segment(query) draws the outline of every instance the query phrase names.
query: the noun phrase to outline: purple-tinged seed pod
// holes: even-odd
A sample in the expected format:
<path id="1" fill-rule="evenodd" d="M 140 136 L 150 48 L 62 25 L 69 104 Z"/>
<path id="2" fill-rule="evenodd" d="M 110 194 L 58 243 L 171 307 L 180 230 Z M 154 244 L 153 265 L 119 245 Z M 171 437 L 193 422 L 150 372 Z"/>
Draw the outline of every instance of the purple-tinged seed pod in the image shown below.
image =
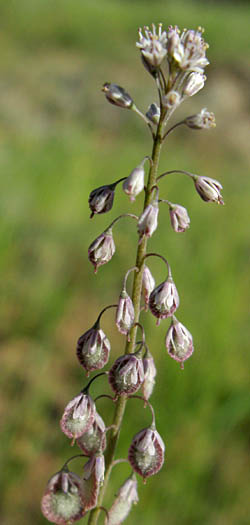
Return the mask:
<path id="1" fill-rule="evenodd" d="M 178 321 L 174 316 L 172 322 L 169 328 L 166 335 L 165 344 L 167 350 L 170 356 L 177 361 L 181 363 L 181 367 L 184 368 L 183 362 L 189 358 L 192 354 L 194 350 L 193 343 L 193 339 L 191 334 L 183 324 Z"/>
<path id="2" fill-rule="evenodd" d="M 143 363 L 141 358 L 134 354 L 127 354 L 122 356 L 117 359 L 112 367 L 109 372 L 109 382 L 112 388 L 116 394 L 121 395 L 129 395 L 135 393 L 140 387 L 144 379 L 144 374 Z"/>
<path id="3" fill-rule="evenodd" d="M 142 476 L 144 480 L 148 477 L 157 473 L 162 467 L 164 460 L 165 446 L 162 439 L 159 434 L 152 424 L 152 426 L 142 430 L 134 436 L 128 454 L 128 458 L 133 470 Z"/>
<path id="4" fill-rule="evenodd" d="M 85 510 L 89 510 L 96 507 L 100 487 L 103 483 L 104 479 L 105 466 L 103 454 L 99 453 L 91 456 L 90 458 L 84 466 L 83 483 L 84 505 Z"/>
<path id="5" fill-rule="evenodd" d="M 145 310 L 147 311 L 148 309 L 149 297 L 151 293 L 155 287 L 155 281 L 149 268 L 145 265 L 144 267 L 142 281 L 142 294 L 144 298 L 145 304 Z"/>
<path id="6" fill-rule="evenodd" d="M 89 376 L 89 372 L 95 370 L 103 368 L 108 361 L 111 347 L 109 340 L 101 328 L 97 328 L 95 324 L 93 327 L 86 332 L 78 339 L 77 344 L 77 349 L 76 351 L 78 359 L 80 363 L 84 368 L 87 372 Z"/>
<path id="7" fill-rule="evenodd" d="M 152 394 L 155 383 L 155 379 L 157 372 L 154 361 L 153 356 L 149 353 L 151 352 L 147 351 L 146 355 L 143 359 L 144 375 L 144 380 L 142 386 L 142 392 L 144 399 L 148 400 Z"/>
<path id="8" fill-rule="evenodd" d="M 190 224 L 190 219 L 187 212 L 186 208 L 178 204 L 174 204 L 170 203 L 169 209 L 171 224 L 174 231 L 178 233 L 180 232 L 184 232 L 189 228 Z"/>
<path id="9" fill-rule="evenodd" d="M 91 218 L 96 214 L 100 214 L 108 212 L 113 206 L 114 195 L 115 183 L 110 185 L 105 185 L 95 189 L 90 193 L 88 201 L 90 210 L 92 211 L 90 218 Z"/>
<path id="10" fill-rule="evenodd" d="M 69 472 L 68 469 L 64 469 L 53 475 L 49 481 L 41 502 L 41 509 L 44 516 L 51 522 L 60 525 L 67 525 L 80 519 L 85 515 L 86 511 L 84 504 L 83 493 L 83 484 L 81 478 L 72 472 Z"/>
<path id="11" fill-rule="evenodd" d="M 81 393 L 68 403 L 65 409 L 62 417 L 60 423 L 61 429 L 67 436 L 67 437 L 75 439 L 78 438 L 86 431 L 91 427 L 94 421 L 96 410 L 94 402 L 90 396 L 90 395 L 81 392 Z"/>
<path id="12" fill-rule="evenodd" d="M 113 256 L 115 252 L 115 244 L 113 238 L 112 232 L 112 228 L 109 228 L 101 234 L 93 241 L 89 247 L 88 252 L 88 257 L 90 261 L 94 266 L 95 274 L 100 266 L 103 265 L 110 261 Z"/>
<path id="13" fill-rule="evenodd" d="M 76 440 L 76 442 L 80 449 L 88 456 L 95 454 L 100 451 L 103 452 L 106 447 L 106 430 L 104 422 L 99 414 L 96 411 L 94 421 L 92 425 L 81 437 Z"/>
<path id="14" fill-rule="evenodd" d="M 159 325 L 160 320 L 169 317 L 173 315 L 179 305 L 179 298 L 176 286 L 175 285 L 171 276 L 169 276 L 166 280 L 156 287 L 151 293 L 149 299 L 149 307 L 152 313 L 158 320 Z"/>
<path id="15" fill-rule="evenodd" d="M 119 525 L 124 522 L 128 515 L 131 509 L 133 504 L 136 504 L 139 500 L 137 489 L 137 481 L 134 472 L 123 484 L 120 488 L 112 505 L 108 513 L 108 525 Z"/>

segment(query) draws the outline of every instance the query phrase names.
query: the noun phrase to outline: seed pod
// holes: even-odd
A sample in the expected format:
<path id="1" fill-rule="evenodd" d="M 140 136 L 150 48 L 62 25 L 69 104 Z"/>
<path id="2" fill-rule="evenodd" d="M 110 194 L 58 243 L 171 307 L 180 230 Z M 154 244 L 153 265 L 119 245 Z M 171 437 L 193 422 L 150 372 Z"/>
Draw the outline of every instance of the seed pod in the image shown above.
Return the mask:
<path id="1" fill-rule="evenodd" d="M 91 427 L 86 431 L 85 431 L 83 435 L 76 440 L 76 442 L 79 447 L 86 455 L 90 456 L 99 452 L 103 452 L 106 447 L 106 438 L 105 425 L 100 415 L 96 411 L 94 421 Z"/>
<path id="2" fill-rule="evenodd" d="M 89 247 L 88 252 L 88 257 L 90 261 L 94 266 L 95 274 L 100 266 L 103 265 L 110 261 L 113 256 L 115 252 L 115 246 L 112 234 L 112 229 L 110 228 L 105 231 L 93 241 Z"/>
<path id="3" fill-rule="evenodd" d="M 86 512 L 83 499 L 83 486 L 81 478 L 72 472 L 70 472 L 66 469 L 63 470 L 53 475 L 49 481 L 45 492 L 41 502 L 41 509 L 44 516 L 51 522 L 60 525 L 68 525 L 68 523 L 72 523 L 82 518 Z"/>
<path id="4" fill-rule="evenodd" d="M 163 282 L 154 289 L 151 293 L 149 299 L 149 307 L 153 315 L 158 318 L 159 322 L 158 323 L 159 325 L 160 319 L 166 318 L 172 316 L 174 312 L 175 312 L 179 305 L 179 298 L 177 290 L 172 278 L 169 276 L 167 280 Z"/>
<path id="5" fill-rule="evenodd" d="M 137 391 L 140 387 L 144 379 L 144 371 L 143 366 L 142 359 L 138 357 L 134 354 L 127 354 L 122 356 L 117 359 L 112 367 L 109 372 L 109 381 L 112 388 L 116 394 L 121 395 L 128 395 L 133 393 Z"/>
<path id="6" fill-rule="evenodd" d="M 164 459 L 165 446 L 159 434 L 153 426 L 142 430 L 134 436 L 128 454 L 129 461 L 133 469 L 145 479 L 150 476 L 156 474 L 162 467 Z"/>
<path id="7" fill-rule="evenodd" d="M 185 326 L 181 323 L 174 317 L 173 318 L 172 323 L 169 328 L 166 335 L 165 344 L 168 352 L 171 357 L 176 360 L 182 364 L 186 360 L 192 355 L 194 349 L 192 336 Z"/>
<path id="8" fill-rule="evenodd" d="M 76 352 L 78 359 L 80 363 L 84 368 L 87 372 L 87 376 L 91 371 L 103 368 L 108 361 L 111 346 L 109 341 L 102 329 L 98 328 L 95 325 L 85 333 L 78 339 Z"/>
<path id="9" fill-rule="evenodd" d="M 137 491 L 137 481 L 134 472 L 124 483 L 120 488 L 114 501 L 111 508 L 108 513 L 109 516 L 108 521 L 108 525 L 119 525 L 124 522 L 128 515 L 131 509 L 132 505 L 138 503 L 139 499 Z"/>
<path id="10" fill-rule="evenodd" d="M 100 486 L 102 485 L 104 478 L 105 465 L 104 462 L 104 456 L 100 453 L 91 456 L 90 458 L 84 466 L 83 484 L 84 504 L 85 510 L 89 510 L 96 507 Z"/>
<path id="11" fill-rule="evenodd" d="M 90 210 L 92 211 L 90 218 L 91 218 L 96 214 L 100 214 L 108 212 L 113 206 L 115 183 L 110 185 L 105 185 L 95 189 L 90 193 L 88 201 Z"/>
<path id="12" fill-rule="evenodd" d="M 73 439 L 78 438 L 86 431 L 90 428 L 94 421 L 96 410 L 94 402 L 90 396 L 81 392 L 81 393 L 68 403 L 65 409 L 62 417 L 60 423 L 61 429 L 68 437 Z"/>
<path id="13" fill-rule="evenodd" d="M 118 84 L 110 83 L 106 82 L 103 86 L 102 90 L 105 94 L 106 97 L 109 102 L 117 106 L 124 108 L 130 109 L 133 105 L 133 101 L 131 97 L 122 87 L 117 85 Z"/>

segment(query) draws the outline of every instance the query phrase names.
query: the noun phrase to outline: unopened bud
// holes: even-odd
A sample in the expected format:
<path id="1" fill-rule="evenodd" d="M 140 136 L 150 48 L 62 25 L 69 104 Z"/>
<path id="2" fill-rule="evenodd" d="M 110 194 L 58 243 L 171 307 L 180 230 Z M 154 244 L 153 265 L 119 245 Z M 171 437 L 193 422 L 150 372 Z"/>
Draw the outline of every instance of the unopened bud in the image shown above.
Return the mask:
<path id="1" fill-rule="evenodd" d="M 49 481 L 45 492 L 41 502 L 41 509 L 43 514 L 46 518 L 48 520 L 59 525 L 67 525 L 68 523 L 72 523 L 82 518 L 87 511 L 84 507 L 83 492 L 83 486 L 81 478 L 77 475 L 65 469 L 53 475 Z"/>
<path id="2" fill-rule="evenodd" d="M 204 86 L 206 80 L 206 76 L 203 74 L 196 72 L 192 72 L 188 77 L 183 90 L 183 95 L 188 96 L 193 96 L 201 90 Z"/>
<path id="3" fill-rule="evenodd" d="M 105 264 L 110 261 L 115 252 L 115 246 L 112 233 L 112 229 L 110 228 L 105 231 L 93 241 L 89 247 L 88 252 L 88 257 L 90 261 L 94 266 L 95 274 L 100 266 Z"/>
<path id="4" fill-rule="evenodd" d="M 144 399 L 148 400 L 152 394 L 155 383 L 155 378 L 157 373 L 153 357 L 148 351 L 147 354 L 143 359 L 144 375 L 144 379 L 142 387 L 142 391 Z"/>
<path id="5" fill-rule="evenodd" d="M 134 471 L 141 475 L 145 479 L 150 476 L 156 474 L 162 467 L 164 460 L 165 446 L 162 439 L 157 431 L 152 427 L 150 428 L 145 428 L 134 436 L 132 443 L 129 449 L 128 456 L 129 461 Z"/>
<path id="6" fill-rule="evenodd" d="M 106 97 L 109 102 L 117 106 L 124 108 L 130 109 L 133 105 L 133 101 L 131 97 L 122 87 L 117 85 L 118 84 L 110 83 L 106 82 L 103 86 L 102 90 L 105 94 Z"/>
<path id="7" fill-rule="evenodd" d="M 156 229 L 157 229 L 158 221 L 159 206 L 158 205 L 158 198 L 157 198 L 150 204 L 144 210 L 139 218 L 137 226 L 138 227 L 138 231 L 140 238 L 140 243 L 144 234 L 147 237 L 151 237 Z"/>
<path id="8" fill-rule="evenodd" d="M 80 363 L 88 373 L 91 371 L 103 368 L 108 361 L 109 357 L 110 349 L 110 343 L 108 339 L 102 329 L 98 328 L 94 326 L 85 333 L 78 339 L 76 352 L 78 359 Z"/>
<path id="9" fill-rule="evenodd" d="M 116 325 L 119 331 L 124 335 L 128 335 L 130 330 L 134 323 L 135 314 L 134 309 L 133 302 L 128 294 L 124 288 L 120 295 L 116 315 Z"/>
<path id="10" fill-rule="evenodd" d="M 88 203 L 89 203 L 89 207 L 92 212 L 90 218 L 91 218 L 96 214 L 100 214 L 108 212 L 113 206 L 115 184 L 110 185 L 106 185 L 95 189 L 90 193 Z"/>
<path id="11" fill-rule="evenodd" d="M 60 422 L 61 429 L 67 436 L 67 437 L 75 439 L 81 436 L 84 432 L 90 428 L 94 421 L 95 415 L 96 410 L 94 402 L 88 394 L 81 393 L 67 404 Z"/>
<path id="12" fill-rule="evenodd" d="M 86 431 L 85 431 L 83 435 L 76 440 L 76 442 L 79 447 L 86 455 L 90 456 L 99 452 L 103 452 L 106 447 L 106 439 L 105 424 L 100 415 L 96 411 L 94 421 L 90 428 Z"/>
<path id="13" fill-rule="evenodd" d="M 181 363 L 190 357 L 194 350 L 193 345 L 193 341 L 191 333 L 187 329 L 183 324 L 182 324 L 174 317 L 170 326 L 167 332 L 166 337 L 165 344 L 168 352 L 171 357 Z"/>
<path id="14" fill-rule="evenodd" d="M 169 109 L 173 108 L 179 105 L 181 101 L 181 97 L 179 93 L 173 90 L 174 91 L 170 91 L 163 99 L 163 105 Z"/>
<path id="15" fill-rule="evenodd" d="M 130 174 L 124 182 L 123 185 L 123 189 L 126 194 L 130 196 L 130 201 L 134 201 L 136 196 L 144 189 L 144 177 L 145 173 L 144 169 L 144 165 L 146 158 L 130 173 Z"/>
<path id="16" fill-rule="evenodd" d="M 117 359 L 112 367 L 109 372 L 109 381 L 112 388 L 116 394 L 121 395 L 129 395 L 137 391 L 140 387 L 144 379 L 144 374 L 143 363 L 141 358 L 134 354 L 127 354 L 122 356 Z"/>
<path id="17" fill-rule="evenodd" d="M 185 119 L 185 124 L 189 127 L 193 129 L 208 129 L 212 128 L 216 126 L 214 113 L 210 112 L 208 112 L 206 108 L 203 108 L 200 112 L 200 113 L 190 116 Z"/>
<path id="18" fill-rule="evenodd" d="M 142 293 L 144 298 L 145 304 L 145 310 L 147 310 L 148 309 L 149 297 L 151 293 L 155 287 L 155 281 L 149 268 L 145 265 L 144 268 L 143 272 L 142 285 Z"/>
<path id="19" fill-rule="evenodd" d="M 111 508 L 108 513 L 109 516 L 108 521 L 108 525 L 117 525 L 123 523 L 127 517 L 131 509 L 132 505 L 137 503 L 139 500 L 137 490 L 137 481 L 134 472 L 124 483 L 120 488 L 114 501 Z"/>
<path id="20" fill-rule="evenodd" d="M 160 108 L 154 103 L 152 103 L 149 107 L 147 113 L 146 111 L 146 116 L 153 124 L 157 124 L 159 123 L 160 115 Z"/>
<path id="21" fill-rule="evenodd" d="M 175 232 L 185 232 L 189 227 L 190 223 L 190 219 L 188 215 L 187 210 L 182 206 L 177 204 L 173 204 L 171 203 L 169 207 L 169 209 L 171 224 Z"/>
<path id="22" fill-rule="evenodd" d="M 175 285 L 171 277 L 168 277 L 168 279 L 159 285 L 151 292 L 149 300 L 149 307 L 153 315 L 158 318 L 159 322 L 156 324 L 159 324 L 160 320 L 164 318 L 170 317 L 175 312 L 179 305 L 179 296 Z"/>
<path id="23" fill-rule="evenodd" d="M 193 176 L 195 187 L 198 193 L 203 200 L 207 202 L 215 202 L 222 205 L 224 204 L 224 202 L 220 192 L 222 189 L 222 185 L 216 180 L 208 177 L 202 176 Z"/>

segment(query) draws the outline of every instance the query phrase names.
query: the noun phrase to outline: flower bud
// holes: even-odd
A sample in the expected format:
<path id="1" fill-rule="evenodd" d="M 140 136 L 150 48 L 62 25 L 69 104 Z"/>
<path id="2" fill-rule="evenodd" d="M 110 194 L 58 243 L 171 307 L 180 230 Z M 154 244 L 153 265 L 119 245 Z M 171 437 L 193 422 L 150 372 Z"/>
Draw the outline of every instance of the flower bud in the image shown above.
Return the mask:
<path id="1" fill-rule="evenodd" d="M 163 106 L 169 109 L 173 108 L 179 105 L 181 101 L 181 97 L 179 93 L 173 90 L 169 92 L 168 93 L 163 99 Z"/>
<path id="2" fill-rule="evenodd" d="M 222 190 L 222 185 L 216 180 L 208 177 L 202 176 L 194 176 L 193 178 L 196 190 L 203 200 L 207 202 L 215 202 L 219 204 L 223 205 L 224 203 L 223 199 L 220 193 L 220 190 Z"/>
<path id="3" fill-rule="evenodd" d="M 177 361 L 182 363 L 190 357 L 194 350 L 193 345 L 193 341 L 191 333 L 174 317 L 173 318 L 172 323 L 169 328 L 166 335 L 165 344 L 168 352 L 171 357 Z"/>
<path id="4" fill-rule="evenodd" d="M 88 257 L 90 261 L 94 266 L 95 274 L 100 266 L 105 264 L 110 261 L 115 252 L 115 246 L 112 233 L 112 229 L 110 228 L 105 231 L 94 240 L 89 247 L 88 252 Z"/>
<path id="5" fill-rule="evenodd" d="M 147 113 L 146 111 L 146 116 L 153 124 L 157 124 L 159 123 L 160 115 L 160 108 L 154 103 L 152 103 L 149 107 Z"/>
<path id="6" fill-rule="evenodd" d="M 139 500 L 137 490 L 137 481 L 134 473 L 124 483 L 120 488 L 111 508 L 108 513 L 109 516 L 108 521 L 108 525 L 117 525 L 123 523 L 127 517 L 131 509 L 132 505 L 137 503 Z"/>
<path id="7" fill-rule="evenodd" d="M 124 288 L 121 292 L 119 299 L 118 304 L 116 315 L 116 325 L 119 331 L 124 335 L 128 335 L 130 330 L 133 325 L 135 316 L 133 302 L 128 294 Z"/>
<path id="8" fill-rule="evenodd" d="M 147 311 L 148 309 L 149 297 L 151 293 L 155 287 L 155 281 L 149 269 L 145 264 L 144 267 L 142 281 L 142 293 L 144 298 L 145 304 L 145 310 Z"/>
<path id="9" fill-rule="evenodd" d="M 102 90 L 105 94 L 106 97 L 109 102 L 117 106 L 124 108 L 130 109 L 133 105 L 133 101 L 131 97 L 122 87 L 117 85 L 118 84 L 110 83 L 106 82 L 103 86 Z"/>
<path id="10" fill-rule="evenodd" d="M 188 215 L 187 211 L 183 206 L 176 204 L 170 204 L 169 209 L 171 224 L 175 232 L 185 232 L 189 227 L 190 223 L 190 219 Z"/>
<path id="11" fill-rule="evenodd" d="M 96 214 L 100 214 L 108 212 L 113 206 L 115 183 L 110 185 L 106 185 L 95 189 L 90 193 L 88 201 L 91 212 L 90 219 Z"/>
<path id="12" fill-rule="evenodd" d="M 160 319 L 166 318 L 172 316 L 174 312 L 175 312 L 179 305 L 179 298 L 177 290 L 175 285 L 171 277 L 168 277 L 168 279 L 159 285 L 151 292 L 149 300 L 149 307 L 153 315 L 157 317 L 159 321 L 158 323 L 159 325 Z"/>
<path id="13" fill-rule="evenodd" d="M 110 349 L 110 343 L 108 339 L 102 329 L 98 328 L 95 325 L 85 333 L 78 339 L 76 352 L 78 359 L 80 363 L 84 368 L 87 372 L 87 376 L 91 371 L 103 368 L 108 361 L 109 357 Z"/>
<path id="14" fill-rule="evenodd" d="M 127 354 L 122 356 L 117 359 L 112 367 L 109 372 L 109 382 L 112 388 L 116 394 L 121 395 L 128 395 L 133 393 L 137 391 L 140 387 L 144 379 L 144 371 L 143 366 L 142 359 L 138 357 L 134 354 Z"/>
<path id="15" fill-rule="evenodd" d="M 201 90 L 204 86 L 206 80 L 206 76 L 203 74 L 195 72 L 191 72 L 193 73 L 190 73 L 186 81 L 183 91 L 183 95 L 186 96 L 193 96 Z"/>
<path id="16" fill-rule="evenodd" d="M 136 196 L 144 189 L 144 177 L 145 173 L 144 168 L 144 164 L 146 159 L 143 159 L 143 160 L 130 174 L 124 182 L 123 185 L 123 189 L 126 194 L 130 196 L 130 201 L 134 201 Z"/>
<path id="17" fill-rule="evenodd" d="M 143 359 L 144 375 L 144 380 L 142 386 L 142 391 L 144 399 L 148 400 L 152 394 L 155 383 L 155 377 L 157 373 L 153 357 L 148 351 L 147 354 Z"/>
<path id="18" fill-rule="evenodd" d="M 49 481 L 45 492 L 41 502 L 41 509 L 44 516 L 51 522 L 61 525 L 67 525 L 68 523 L 72 523 L 82 518 L 86 512 L 84 506 L 82 481 L 79 476 L 65 469 L 53 475 Z"/>
<path id="19" fill-rule="evenodd" d="M 62 417 L 60 422 L 61 430 L 70 438 L 74 439 L 79 437 L 86 431 L 90 428 L 94 421 L 96 410 L 95 405 L 91 397 L 87 394 L 81 393 L 68 403 L 65 409 Z"/>
<path id="20" fill-rule="evenodd" d="M 154 232 L 157 228 L 158 222 L 158 215 L 159 211 L 158 202 L 158 198 L 157 198 L 150 204 L 144 210 L 139 218 L 137 226 L 138 227 L 138 231 L 140 238 L 140 242 L 139 240 L 140 243 L 144 234 L 147 237 L 151 237 Z"/>
<path id="21" fill-rule="evenodd" d="M 106 438 L 105 425 L 100 415 L 96 411 L 94 421 L 91 427 L 86 431 L 85 431 L 83 435 L 76 440 L 76 442 L 79 447 L 86 455 L 90 456 L 99 452 L 103 452 L 106 447 Z"/>
<path id="22" fill-rule="evenodd" d="M 193 129 L 209 129 L 215 127 L 216 127 L 215 118 L 214 113 L 210 112 L 208 112 L 206 108 L 203 108 L 200 112 L 200 113 L 193 115 L 190 116 L 185 119 L 185 124 L 189 127 Z"/>
<path id="23" fill-rule="evenodd" d="M 88 461 L 84 466 L 83 486 L 84 500 L 84 504 L 85 510 L 89 510 L 96 507 L 100 487 L 103 483 L 104 479 L 105 466 L 103 454 L 97 453 L 99 454 L 92 455 Z"/>
<path id="24" fill-rule="evenodd" d="M 142 430 L 134 436 L 132 443 L 129 449 L 128 456 L 129 461 L 134 471 L 141 475 L 145 479 L 150 476 L 156 474 L 162 467 L 164 460 L 165 446 L 158 432 L 153 427 L 149 427 Z"/>

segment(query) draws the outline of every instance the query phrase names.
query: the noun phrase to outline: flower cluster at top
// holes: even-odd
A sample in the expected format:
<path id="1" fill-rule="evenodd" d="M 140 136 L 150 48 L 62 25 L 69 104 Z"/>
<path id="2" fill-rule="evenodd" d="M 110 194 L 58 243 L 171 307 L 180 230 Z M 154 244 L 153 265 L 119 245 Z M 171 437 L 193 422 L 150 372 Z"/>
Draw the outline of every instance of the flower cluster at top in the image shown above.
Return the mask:
<path id="1" fill-rule="evenodd" d="M 181 102 L 194 95 L 203 88 L 205 81 L 204 69 L 209 63 L 206 57 L 207 46 L 202 37 L 202 30 L 183 30 L 170 26 L 166 32 L 159 23 L 158 30 L 152 24 L 152 31 L 147 27 L 140 31 L 137 46 L 140 50 L 143 64 L 155 81 L 159 99 L 158 104 L 153 101 L 145 113 L 141 112 L 128 92 L 118 84 L 106 82 L 102 89 L 108 101 L 115 106 L 133 111 L 142 118 L 150 130 L 153 141 L 152 155 L 147 155 L 130 171 L 114 182 L 109 182 L 92 190 L 88 200 L 91 217 L 108 213 L 113 207 L 116 188 L 122 182 L 123 190 L 133 203 L 139 194 L 145 192 L 145 202 L 139 216 L 131 213 L 124 213 L 115 218 L 88 247 L 88 257 L 96 273 L 99 267 L 109 263 L 117 250 L 113 236 L 113 228 L 122 217 L 135 219 L 138 236 L 136 265 L 127 270 L 124 276 L 120 292 L 114 304 L 103 307 L 94 324 L 78 338 L 76 348 L 77 361 L 89 377 L 90 372 L 102 370 L 109 362 L 111 350 L 110 340 L 100 326 L 102 314 L 111 308 L 115 308 L 115 326 L 125 339 L 125 351 L 113 362 L 108 371 L 99 373 L 66 405 L 60 423 L 62 432 L 76 444 L 88 459 L 84 466 L 83 478 L 68 470 L 68 461 L 50 480 L 42 500 L 42 512 L 49 521 L 63 525 L 79 520 L 91 509 L 103 509 L 107 515 L 106 524 L 119 525 L 125 520 L 133 504 L 138 501 L 136 473 L 145 480 L 160 470 L 164 461 L 165 444 L 156 429 L 154 410 L 149 401 L 155 385 L 156 369 L 155 362 L 146 342 L 145 331 L 140 319 L 141 312 L 150 312 L 156 319 L 157 326 L 163 320 L 171 320 L 164 337 L 167 354 L 184 368 L 184 363 L 194 352 L 192 334 L 176 317 L 180 300 L 169 262 L 164 256 L 153 252 L 147 253 L 147 242 L 157 230 L 160 203 L 167 204 L 171 226 L 175 233 L 185 233 L 190 225 L 189 213 L 184 206 L 160 196 L 160 181 L 166 176 L 177 173 L 186 175 L 193 181 L 195 190 L 203 201 L 224 204 L 221 193 L 222 187 L 218 180 L 177 169 L 171 169 L 158 175 L 158 166 L 161 147 L 168 136 L 180 124 L 196 130 L 209 129 L 215 127 L 215 116 L 205 108 L 195 115 L 190 115 L 167 129 L 170 118 Z M 123 400 L 138 398 L 152 411 L 152 423 L 135 434 L 128 449 L 127 460 L 133 472 L 121 486 L 109 511 L 101 507 L 100 489 L 105 479 L 105 452 L 108 441 L 107 431 L 114 427 L 107 460 L 113 455 L 120 430 L 121 423 L 107 427 L 96 407 L 96 402 L 101 397 L 110 398 L 117 408 Z M 108 382 L 113 396 L 104 394 L 93 400 L 89 393 L 90 384 L 99 376 L 108 376 Z M 146 263 L 149 257 L 158 257 L 166 264 L 167 274 L 164 280 L 156 285 L 155 279 Z M 135 272 L 133 291 L 128 294 L 127 281 L 131 272 Z M 136 341 L 136 332 L 139 327 L 141 331 L 140 341 Z M 90 514 L 89 525 L 97 523 Z M 109 463 L 107 471 L 111 471 L 113 463 Z M 134 395 L 141 389 L 142 396 Z"/>

